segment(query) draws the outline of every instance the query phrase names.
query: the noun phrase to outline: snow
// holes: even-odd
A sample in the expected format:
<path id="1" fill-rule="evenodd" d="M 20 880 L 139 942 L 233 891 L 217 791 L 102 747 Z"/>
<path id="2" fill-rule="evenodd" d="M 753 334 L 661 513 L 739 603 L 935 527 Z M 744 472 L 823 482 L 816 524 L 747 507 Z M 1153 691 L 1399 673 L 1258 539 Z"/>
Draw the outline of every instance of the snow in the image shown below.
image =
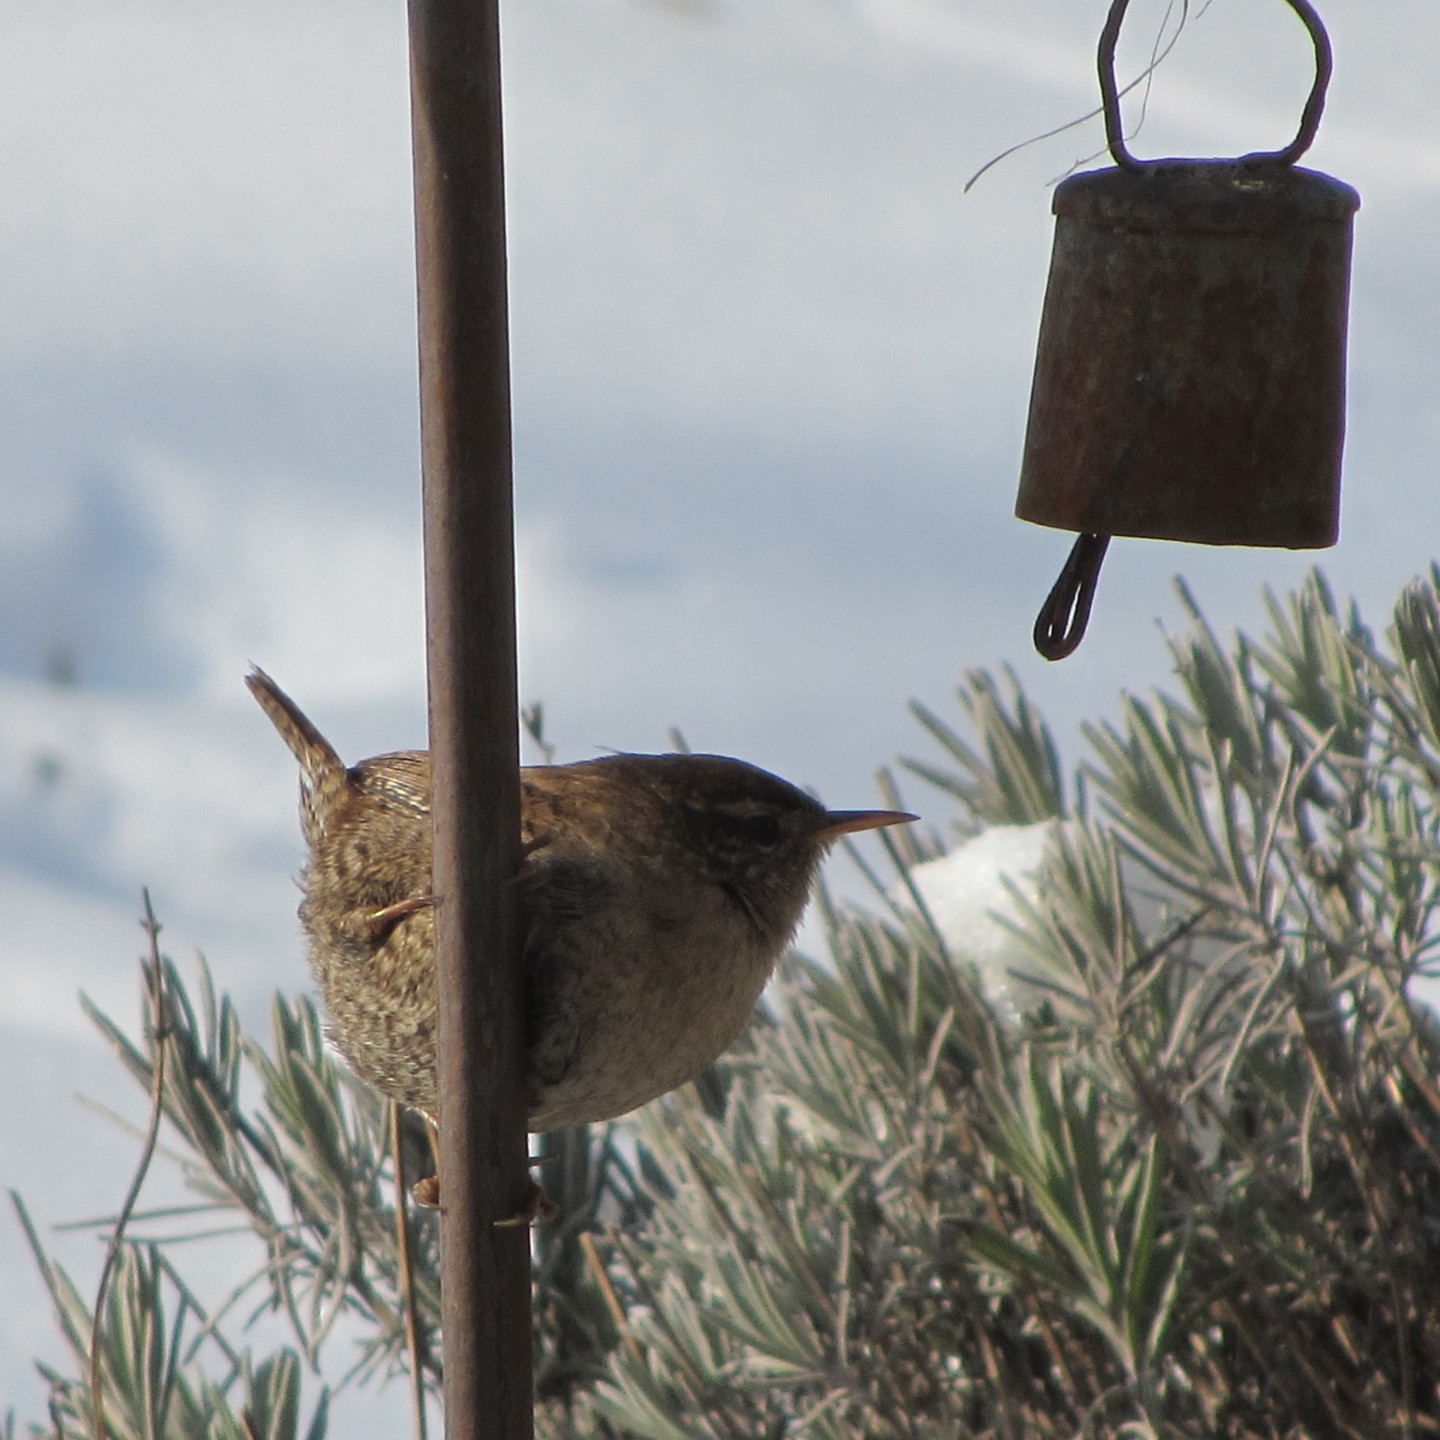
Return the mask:
<path id="1" fill-rule="evenodd" d="M 1001 1014 L 1014 1017 L 1040 1004 L 1045 992 L 1030 981 L 1025 949 L 1015 932 L 1028 907 L 1040 903 L 1042 870 L 1053 851 L 1063 821 L 1048 821 L 1025 825 L 993 825 L 942 856 L 912 867 L 907 877 L 951 955 L 974 967 L 986 998 Z M 913 911 L 916 903 L 907 887 L 898 884 L 890 893 L 898 906 Z"/>

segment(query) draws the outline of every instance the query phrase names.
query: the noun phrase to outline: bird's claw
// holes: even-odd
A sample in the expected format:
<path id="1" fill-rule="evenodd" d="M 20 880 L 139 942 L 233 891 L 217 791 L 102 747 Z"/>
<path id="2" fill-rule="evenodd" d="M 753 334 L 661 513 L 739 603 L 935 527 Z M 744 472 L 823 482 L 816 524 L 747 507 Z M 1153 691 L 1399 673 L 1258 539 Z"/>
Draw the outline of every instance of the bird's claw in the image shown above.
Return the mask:
<path id="1" fill-rule="evenodd" d="M 557 1206 L 537 1183 L 531 1181 L 525 1201 L 513 1216 L 495 1222 L 496 1228 L 509 1228 L 530 1227 L 538 1223 L 547 1223 L 555 1218 L 559 1212 Z"/>
<path id="2" fill-rule="evenodd" d="M 528 1227 L 553 1220 L 558 1213 L 558 1208 L 537 1183 L 531 1181 L 524 1201 L 514 1215 L 495 1222 L 496 1228 L 511 1228 Z M 412 1188 L 412 1196 L 416 1204 L 422 1208 L 442 1210 L 439 1176 L 432 1175 L 417 1181 Z"/>
<path id="3" fill-rule="evenodd" d="M 434 895 L 425 895 L 406 899 L 367 913 L 360 921 L 360 925 L 366 936 L 373 943 L 378 942 L 399 921 L 422 909 L 433 907 L 435 900 Z"/>

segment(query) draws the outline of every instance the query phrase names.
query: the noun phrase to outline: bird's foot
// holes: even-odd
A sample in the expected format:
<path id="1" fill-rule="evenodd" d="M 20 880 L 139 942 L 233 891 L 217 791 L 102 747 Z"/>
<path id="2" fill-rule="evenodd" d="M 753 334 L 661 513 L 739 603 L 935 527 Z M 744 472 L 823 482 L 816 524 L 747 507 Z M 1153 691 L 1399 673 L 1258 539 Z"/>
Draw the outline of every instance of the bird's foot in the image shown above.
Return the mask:
<path id="1" fill-rule="evenodd" d="M 498 1228 L 528 1227 L 538 1223 L 548 1223 L 559 1214 L 558 1208 L 538 1183 L 531 1181 L 524 1202 L 513 1216 L 494 1222 Z M 411 1191 L 415 1203 L 422 1208 L 442 1210 L 439 1175 L 431 1175 L 416 1182 Z M 542 1164 L 551 1157 L 531 1156 L 530 1164 Z"/>
<path id="2" fill-rule="evenodd" d="M 373 943 L 379 943 L 398 922 L 421 909 L 433 907 L 435 900 L 433 894 L 406 899 L 364 914 L 359 921 L 359 925 L 366 939 Z"/>
<path id="3" fill-rule="evenodd" d="M 546 1194 L 538 1183 L 531 1180 L 526 1198 L 515 1215 L 495 1222 L 496 1228 L 506 1228 L 531 1227 L 538 1223 L 547 1223 L 559 1215 L 558 1207 Z"/>

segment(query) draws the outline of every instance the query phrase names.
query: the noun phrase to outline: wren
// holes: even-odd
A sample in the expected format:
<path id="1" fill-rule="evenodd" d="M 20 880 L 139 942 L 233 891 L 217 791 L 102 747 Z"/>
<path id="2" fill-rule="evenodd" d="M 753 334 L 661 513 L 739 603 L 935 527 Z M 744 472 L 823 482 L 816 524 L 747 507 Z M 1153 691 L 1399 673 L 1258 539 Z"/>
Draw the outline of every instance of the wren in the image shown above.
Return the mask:
<path id="1" fill-rule="evenodd" d="M 712 755 L 618 754 L 572 764 L 522 768 L 519 912 L 524 967 L 529 1129 L 540 1131 L 616 1117 L 697 1077 L 736 1038 L 797 926 L 824 851 L 840 835 L 916 819 L 895 810 L 829 811 L 797 787 L 740 760 Z M 301 878 L 300 917 L 333 1042 L 358 1074 L 386 1095 L 435 1119 L 437 1111 L 437 1032 L 430 761 L 426 751 L 386 753 L 348 768 L 311 722 L 266 674 L 256 669 L 245 682 L 301 765 L 301 826 L 309 853 Z"/>

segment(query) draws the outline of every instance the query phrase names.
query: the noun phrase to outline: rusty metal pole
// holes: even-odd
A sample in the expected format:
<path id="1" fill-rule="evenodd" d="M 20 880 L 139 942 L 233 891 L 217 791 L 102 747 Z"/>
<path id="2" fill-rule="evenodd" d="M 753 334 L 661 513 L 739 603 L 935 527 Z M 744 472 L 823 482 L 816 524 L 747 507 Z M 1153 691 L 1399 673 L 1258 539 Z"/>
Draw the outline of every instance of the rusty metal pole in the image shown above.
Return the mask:
<path id="1" fill-rule="evenodd" d="M 522 993 L 512 882 L 520 863 L 513 534 L 498 0 L 409 0 L 417 258 L 430 740 L 433 764 L 439 991 L 441 1244 L 445 1433 L 449 1440 L 528 1440 L 533 1434 L 529 1240 L 527 1229 L 495 1227 L 522 1207 L 528 1192 Z"/>

